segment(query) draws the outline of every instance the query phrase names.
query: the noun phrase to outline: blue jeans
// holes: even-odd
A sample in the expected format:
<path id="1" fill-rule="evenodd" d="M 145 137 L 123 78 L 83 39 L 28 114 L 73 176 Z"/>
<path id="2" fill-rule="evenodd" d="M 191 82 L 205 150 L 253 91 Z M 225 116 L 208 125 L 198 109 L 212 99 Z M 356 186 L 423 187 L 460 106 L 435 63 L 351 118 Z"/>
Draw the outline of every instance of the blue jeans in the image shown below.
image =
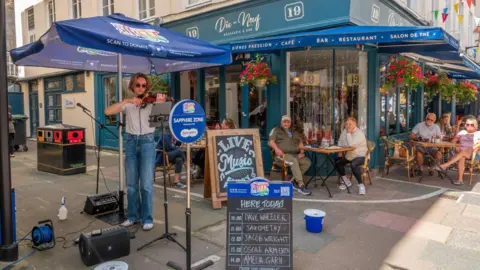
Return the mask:
<path id="1" fill-rule="evenodd" d="M 125 156 L 126 179 L 128 206 L 128 220 L 135 222 L 141 220 L 143 224 L 153 223 L 152 209 L 153 207 L 153 181 L 155 165 L 155 146 L 154 135 L 153 134 L 137 135 L 127 134 L 127 141 L 125 149 L 126 158 Z"/>

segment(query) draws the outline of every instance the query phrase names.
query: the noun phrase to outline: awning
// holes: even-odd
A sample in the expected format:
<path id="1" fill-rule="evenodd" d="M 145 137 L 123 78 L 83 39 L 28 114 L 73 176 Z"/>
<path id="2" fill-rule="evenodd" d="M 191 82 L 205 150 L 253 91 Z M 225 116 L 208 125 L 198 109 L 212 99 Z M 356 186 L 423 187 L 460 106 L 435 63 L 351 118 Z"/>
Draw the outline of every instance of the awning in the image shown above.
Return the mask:
<path id="1" fill-rule="evenodd" d="M 319 47 L 349 45 L 371 45 L 377 47 L 380 53 L 390 53 L 434 51 L 458 51 L 459 47 L 459 42 L 440 27 L 406 26 L 345 26 L 331 29 L 309 32 L 305 32 L 266 38 L 249 40 L 230 44 L 231 52 L 236 53 L 258 51 L 262 51 L 308 47 Z"/>
<path id="2" fill-rule="evenodd" d="M 444 70 L 447 74 L 449 78 L 460 80 L 470 79 L 471 80 L 480 80 L 480 74 L 479 74 L 467 67 L 462 65 L 444 64 L 427 63 L 427 66 L 437 70 L 439 69 Z"/>

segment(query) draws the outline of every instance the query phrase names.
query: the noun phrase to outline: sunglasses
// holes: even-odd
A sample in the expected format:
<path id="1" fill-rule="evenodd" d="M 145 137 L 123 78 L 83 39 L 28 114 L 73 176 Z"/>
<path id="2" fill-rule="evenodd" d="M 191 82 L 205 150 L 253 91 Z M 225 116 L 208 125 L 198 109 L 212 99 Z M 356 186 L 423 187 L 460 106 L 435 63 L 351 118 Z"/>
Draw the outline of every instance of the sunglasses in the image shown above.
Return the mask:
<path id="1" fill-rule="evenodd" d="M 136 87 L 138 88 L 142 87 L 140 88 L 146 88 L 146 84 L 136 84 Z"/>
<path id="2" fill-rule="evenodd" d="M 474 124 L 467 124 L 469 123 L 465 124 L 466 127 L 474 127 Z"/>
<path id="3" fill-rule="evenodd" d="M 425 119 L 428 121 L 434 122 L 434 120 L 429 118 Z"/>

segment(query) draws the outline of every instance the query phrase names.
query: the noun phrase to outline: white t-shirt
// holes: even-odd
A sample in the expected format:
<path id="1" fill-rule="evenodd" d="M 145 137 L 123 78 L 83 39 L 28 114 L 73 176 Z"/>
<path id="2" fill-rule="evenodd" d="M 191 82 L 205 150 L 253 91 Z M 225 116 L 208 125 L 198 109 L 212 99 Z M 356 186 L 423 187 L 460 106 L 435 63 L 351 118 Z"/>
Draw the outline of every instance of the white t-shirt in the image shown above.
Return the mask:
<path id="1" fill-rule="evenodd" d="M 126 127 L 126 132 L 130 134 L 137 135 L 142 135 L 152 133 L 155 131 L 155 127 L 150 127 L 150 123 L 148 122 L 153 106 L 152 104 L 148 104 L 145 108 L 141 109 L 141 106 L 137 106 L 131 103 L 128 103 L 122 106 L 122 111 L 124 111 L 126 115 L 125 123 Z"/>

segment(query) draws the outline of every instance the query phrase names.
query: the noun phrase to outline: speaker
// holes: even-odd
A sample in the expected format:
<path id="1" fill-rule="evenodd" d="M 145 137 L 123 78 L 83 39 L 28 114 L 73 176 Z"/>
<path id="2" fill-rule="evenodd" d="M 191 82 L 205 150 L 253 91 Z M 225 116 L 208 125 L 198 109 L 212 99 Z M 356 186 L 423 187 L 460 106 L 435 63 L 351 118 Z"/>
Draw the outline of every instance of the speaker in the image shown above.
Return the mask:
<path id="1" fill-rule="evenodd" d="M 90 266 L 107 261 L 126 256 L 130 254 L 130 233 L 128 229 L 123 227 L 115 227 L 93 231 L 90 233 L 81 233 L 79 240 L 79 250 L 82 261 L 86 266 Z"/>
<path id="2" fill-rule="evenodd" d="M 99 194 L 91 196 L 87 196 L 84 207 L 84 212 L 85 212 L 90 215 L 96 215 L 115 210 L 117 207 L 117 201 L 118 203 L 116 192 L 113 192 L 109 193 Z"/>

